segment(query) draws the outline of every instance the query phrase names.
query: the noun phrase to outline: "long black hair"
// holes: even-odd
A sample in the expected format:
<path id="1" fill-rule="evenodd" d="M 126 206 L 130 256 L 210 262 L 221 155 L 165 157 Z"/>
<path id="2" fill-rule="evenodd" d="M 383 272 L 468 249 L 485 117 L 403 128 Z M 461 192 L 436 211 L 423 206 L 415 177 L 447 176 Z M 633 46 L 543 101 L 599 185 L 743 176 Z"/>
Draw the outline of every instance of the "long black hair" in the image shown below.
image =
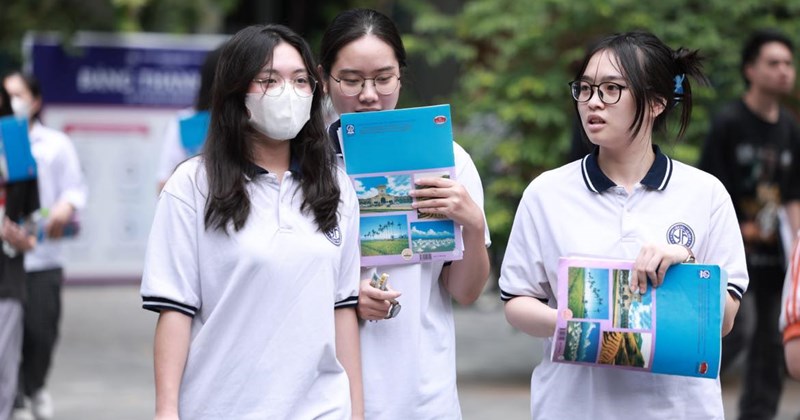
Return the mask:
<path id="1" fill-rule="evenodd" d="M 208 52 L 201 67 L 201 81 L 194 107 L 196 111 L 209 111 L 211 104 L 212 88 L 216 70 L 223 44 L 212 51 Z"/>
<path id="2" fill-rule="evenodd" d="M 7 92 L 0 82 L 0 117 L 12 114 L 13 113 L 10 104 L 10 97 Z"/>
<path id="3" fill-rule="evenodd" d="M 350 43 L 367 35 L 373 35 L 388 44 L 393 50 L 401 71 L 407 66 L 406 52 L 398 30 L 393 22 L 385 15 L 375 10 L 358 8 L 345 11 L 337 15 L 326 30 L 321 41 L 320 54 L 320 65 L 325 73 L 320 76 L 328 78 L 340 50 Z"/>
<path id="4" fill-rule="evenodd" d="M 229 222 L 237 232 L 246 224 L 251 204 L 246 185 L 249 179 L 255 175 L 253 168 L 253 142 L 257 134 L 249 124 L 245 98 L 250 85 L 265 63 L 272 58 L 275 47 L 282 42 L 292 45 L 301 55 L 310 75 L 315 75 L 315 64 L 308 43 L 286 26 L 270 24 L 250 26 L 238 32 L 224 46 L 221 52 L 212 90 L 211 116 L 208 136 L 203 151 L 209 186 L 204 222 L 206 227 L 227 231 Z M 301 184 L 304 200 L 301 209 L 305 212 L 311 211 L 320 230 L 326 233 L 337 225 L 337 212 L 340 196 L 340 190 L 337 182 L 335 154 L 326 138 L 321 112 L 321 89 L 316 89 L 313 96 L 310 119 L 294 139 L 290 140 L 291 157 L 300 165 Z"/>
<path id="5" fill-rule="evenodd" d="M 698 51 L 681 48 L 673 50 L 651 33 L 642 31 L 636 31 L 607 36 L 589 49 L 576 75 L 576 80 L 582 77 L 592 57 L 603 50 L 615 54 L 617 66 L 627 81 L 635 102 L 636 112 L 630 129 L 635 138 L 643 126 L 647 109 L 654 103 L 659 102 L 664 106 L 664 110 L 653 122 L 653 131 L 665 130 L 667 117 L 679 102 L 682 105 L 678 138 L 683 137 L 690 118 L 692 106 L 691 86 L 689 82 L 689 76 L 702 84 L 707 84 L 707 80 L 702 71 L 701 58 Z"/>

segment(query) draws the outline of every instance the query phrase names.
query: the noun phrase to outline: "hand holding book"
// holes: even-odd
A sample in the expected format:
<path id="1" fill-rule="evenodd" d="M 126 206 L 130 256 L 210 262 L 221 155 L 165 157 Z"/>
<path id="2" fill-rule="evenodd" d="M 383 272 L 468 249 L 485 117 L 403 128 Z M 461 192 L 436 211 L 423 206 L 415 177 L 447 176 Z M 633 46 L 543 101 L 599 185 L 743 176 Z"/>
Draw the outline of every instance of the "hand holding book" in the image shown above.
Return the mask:
<path id="1" fill-rule="evenodd" d="M 681 245 L 673 244 L 660 244 L 653 243 L 643 245 L 634 263 L 631 275 L 630 287 L 631 293 L 636 293 L 645 294 L 647 290 L 648 278 L 652 286 L 656 288 L 663 284 L 668 268 L 676 264 L 686 262 L 692 254 L 687 248 Z"/>

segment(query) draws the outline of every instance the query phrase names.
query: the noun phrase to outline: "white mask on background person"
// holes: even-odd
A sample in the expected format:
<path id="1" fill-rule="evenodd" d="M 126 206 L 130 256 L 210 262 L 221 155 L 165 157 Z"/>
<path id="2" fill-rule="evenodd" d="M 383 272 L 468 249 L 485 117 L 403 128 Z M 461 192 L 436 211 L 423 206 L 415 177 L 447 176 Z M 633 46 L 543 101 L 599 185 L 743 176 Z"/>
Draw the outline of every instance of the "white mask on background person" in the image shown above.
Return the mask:
<path id="1" fill-rule="evenodd" d="M 16 117 L 28 119 L 30 117 L 31 105 L 29 102 L 17 96 L 10 97 L 10 103 L 13 113 Z"/>
<path id="2" fill-rule="evenodd" d="M 245 104 L 250 114 L 250 124 L 257 130 L 272 139 L 281 141 L 295 138 L 299 132 L 309 120 L 313 96 L 301 97 L 296 94 L 291 86 L 286 86 L 280 96 L 268 96 L 260 92 L 246 94 Z"/>

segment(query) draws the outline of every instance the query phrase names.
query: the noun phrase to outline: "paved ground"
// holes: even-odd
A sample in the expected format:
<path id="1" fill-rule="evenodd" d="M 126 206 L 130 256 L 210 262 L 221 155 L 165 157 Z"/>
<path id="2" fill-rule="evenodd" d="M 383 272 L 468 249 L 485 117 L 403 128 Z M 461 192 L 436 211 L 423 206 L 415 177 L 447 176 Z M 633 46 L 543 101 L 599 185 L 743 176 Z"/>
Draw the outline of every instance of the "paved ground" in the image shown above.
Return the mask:
<path id="1" fill-rule="evenodd" d="M 50 387 L 55 400 L 58 420 L 139 420 L 153 417 L 153 389 L 151 352 L 153 329 L 157 315 L 141 310 L 137 286 L 70 286 L 65 288 L 64 301 L 63 337 L 57 353 Z M 505 322 L 500 305 L 490 297 L 467 309 L 458 309 L 456 315 L 458 346 L 459 389 L 465 420 L 524 419 L 528 417 L 529 377 L 534 361 L 540 357 L 535 340 L 515 331 Z M 793 414 L 800 413 L 800 383 L 790 382 L 783 400 L 779 420 L 794 420 Z M 739 385 L 737 377 L 724 380 L 723 390 L 727 418 L 735 419 L 735 402 Z"/>

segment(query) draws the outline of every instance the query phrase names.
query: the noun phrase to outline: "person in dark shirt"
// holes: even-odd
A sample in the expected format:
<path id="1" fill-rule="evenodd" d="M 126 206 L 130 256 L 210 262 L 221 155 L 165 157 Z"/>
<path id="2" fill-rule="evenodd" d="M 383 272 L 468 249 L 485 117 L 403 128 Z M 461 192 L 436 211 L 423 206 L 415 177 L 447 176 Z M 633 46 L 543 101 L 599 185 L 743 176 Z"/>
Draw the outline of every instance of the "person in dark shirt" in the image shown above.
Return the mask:
<path id="1" fill-rule="evenodd" d="M 792 42 L 782 34 L 768 29 L 753 33 L 743 48 L 741 69 L 747 89 L 743 96 L 724 107 L 714 119 L 699 162 L 700 168 L 717 176 L 726 187 L 734 203 L 747 253 L 750 286 L 753 308 L 743 305 L 743 317 L 755 317 L 755 330 L 749 335 L 740 317 L 731 335 L 723 341 L 722 370 L 732 363 L 743 348 L 749 347 L 739 408 L 739 419 L 772 419 L 776 413 L 782 389 L 783 375 L 783 351 L 778 325 L 782 284 L 785 271 L 785 255 L 780 233 L 780 229 L 790 229 L 792 238 L 800 225 L 800 130 L 792 114 L 780 104 L 781 99 L 792 92 L 795 80 Z M 778 213 L 785 210 L 787 216 L 782 227 Z"/>

